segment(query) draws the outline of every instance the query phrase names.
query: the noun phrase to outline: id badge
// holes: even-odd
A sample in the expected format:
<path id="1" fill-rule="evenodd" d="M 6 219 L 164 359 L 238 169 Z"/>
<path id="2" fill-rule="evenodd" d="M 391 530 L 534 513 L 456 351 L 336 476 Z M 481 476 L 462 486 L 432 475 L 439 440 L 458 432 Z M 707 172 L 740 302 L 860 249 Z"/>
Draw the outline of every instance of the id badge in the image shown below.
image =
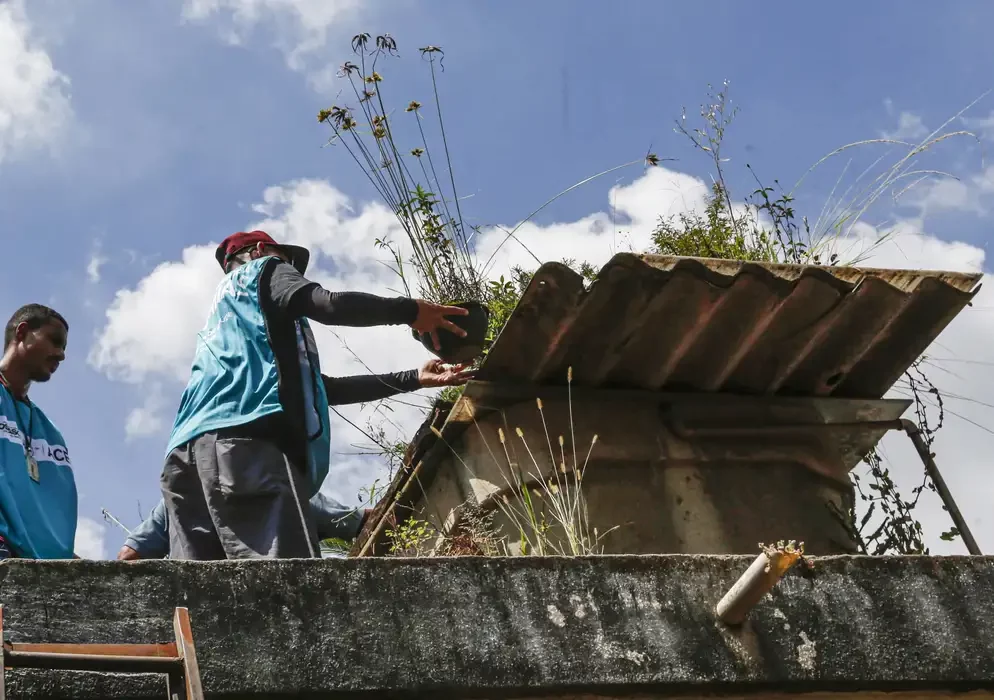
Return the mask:
<path id="1" fill-rule="evenodd" d="M 26 456 L 28 472 L 31 479 L 36 482 L 40 482 L 40 473 L 38 464 L 36 460 L 33 456 L 33 453 Z"/>

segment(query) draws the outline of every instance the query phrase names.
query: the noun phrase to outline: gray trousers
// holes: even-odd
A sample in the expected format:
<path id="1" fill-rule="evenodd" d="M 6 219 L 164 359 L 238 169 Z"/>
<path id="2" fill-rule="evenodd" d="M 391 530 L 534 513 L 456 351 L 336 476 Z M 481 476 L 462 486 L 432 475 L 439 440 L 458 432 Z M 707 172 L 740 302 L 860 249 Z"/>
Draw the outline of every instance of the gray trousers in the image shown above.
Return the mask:
<path id="1" fill-rule="evenodd" d="M 318 555 L 317 535 L 308 500 L 308 480 L 301 468 L 291 463 L 275 442 L 259 438 L 230 436 L 215 432 L 202 435 L 172 451 L 167 457 L 161 477 L 161 487 L 167 515 L 171 558 L 193 560 L 264 558 L 308 558 Z"/>

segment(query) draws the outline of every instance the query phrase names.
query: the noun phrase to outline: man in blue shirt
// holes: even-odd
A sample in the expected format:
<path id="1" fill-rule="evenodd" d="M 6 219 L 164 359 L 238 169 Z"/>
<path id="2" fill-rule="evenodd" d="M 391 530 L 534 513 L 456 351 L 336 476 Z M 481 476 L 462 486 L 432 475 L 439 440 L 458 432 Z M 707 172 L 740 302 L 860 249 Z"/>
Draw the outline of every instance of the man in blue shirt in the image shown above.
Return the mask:
<path id="1" fill-rule="evenodd" d="M 169 555 L 169 543 L 168 522 L 164 502 L 160 501 L 141 524 L 131 532 L 117 555 L 117 559 L 123 561 L 131 561 L 143 559 L 162 559 Z M 338 538 L 348 541 L 357 537 L 368 511 L 346 507 L 320 492 L 310 499 L 310 509 L 315 521 L 318 539 Z"/>
<path id="2" fill-rule="evenodd" d="M 215 256 L 225 272 L 198 340 L 190 378 L 182 397 L 166 450 L 166 458 L 160 482 L 169 523 L 170 557 L 178 559 L 298 558 L 318 556 L 317 535 L 308 504 L 328 475 L 330 456 L 329 404 L 350 402 L 336 398 L 345 384 L 362 389 L 366 401 L 420 388 L 463 384 L 468 377 L 461 368 L 429 363 L 430 370 L 338 379 L 323 375 L 309 321 L 342 326 L 408 325 L 421 334 L 436 338 L 442 328 L 462 337 L 466 334 L 447 317 L 467 314 L 467 310 L 406 298 L 386 298 L 358 292 L 331 293 L 303 276 L 310 256 L 305 248 L 278 244 L 264 231 L 234 233 L 219 245 Z"/>
<path id="3" fill-rule="evenodd" d="M 62 316 L 50 308 L 37 304 L 29 304 L 17 310 L 5 326 L 3 355 L 0 359 L 0 559 L 15 557 L 33 559 L 72 559 L 77 519 L 77 491 L 68 451 L 62 434 L 27 394 L 32 383 L 48 381 L 65 358 L 68 324 Z"/>

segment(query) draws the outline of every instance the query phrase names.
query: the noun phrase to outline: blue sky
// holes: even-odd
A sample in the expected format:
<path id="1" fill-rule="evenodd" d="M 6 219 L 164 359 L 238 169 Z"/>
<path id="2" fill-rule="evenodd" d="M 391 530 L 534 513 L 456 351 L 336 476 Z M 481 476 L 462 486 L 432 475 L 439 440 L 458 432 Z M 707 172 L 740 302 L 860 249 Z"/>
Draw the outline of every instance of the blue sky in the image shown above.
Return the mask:
<path id="1" fill-rule="evenodd" d="M 740 198 L 754 189 L 747 162 L 764 178 L 792 185 L 819 157 L 841 144 L 892 133 L 918 141 L 989 88 L 994 49 L 984 33 L 994 16 L 994 7 L 984 2 L 875 4 L 713 3 L 633 2 L 604 4 L 585 1 L 477 3 L 406 0 L 194 0 L 151 3 L 8 1 L 0 6 L 0 82 L 0 202 L 7 273 L 0 277 L 0 315 L 30 301 L 50 302 L 71 320 L 69 358 L 51 384 L 34 389 L 35 398 L 64 430 L 74 459 L 88 553 L 111 555 L 121 543 L 120 533 L 103 525 L 99 509 L 106 507 L 132 527 L 156 500 L 162 452 L 193 342 L 214 280 L 207 245 L 255 222 L 316 248 L 315 273 L 324 283 L 383 291 L 392 284 L 376 264 L 370 236 L 390 224 L 355 167 L 339 150 L 321 148 L 328 134 L 314 118 L 342 86 L 331 78 L 356 31 L 392 32 L 403 57 L 384 64 L 385 84 L 399 105 L 428 95 L 427 73 L 414 48 L 435 43 L 447 51 L 440 84 L 456 172 L 468 219 L 477 225 L 513 224 L 554 193 L 599 170 L 654 152 L 678 160 L 647 176 L 638 167 L 605 177 L 559 200 L 523 231 L 546 260 L 575 254 L 602 263 L 620 243 L 617 235 L 600 236 L 597 220 L 624 221 L 638 242 L 656 218 L 696 202 L 710 164 L 671 128 L 684 105 L 693 116 L 708 84 L 730 80 L 732 100 L 741 109 L 727 143 L 729 183 Z M 983 140 L 953 139 L 922 162 L 957 174 L 961 180 L 924 185 L 896 205 L 886 201 L 872 211 L 868 223 L 899 222 L 904 238 L 877 253 L 875 264 L 991 270 L 983 261 L 994 182 L 982 157 L 994 124 L 994 98 L 979 102 L 954 128 L 971 127 Z M 979 404 L 994 386 L 988 367 L 990 313 L 980 297 L 971 317 L 948 330 L 935 354 L 957 361 L 936 370 L 935 382 L 964 397 L 956 410 L 971 422 L 994 426 L 991 410 Z M 994 446 L 994 434 L 953 418 L 936 450 L 987 548 L 994 548 L 994 523 L 985 515 L 976 485 L 992 481 L 977 457 Z M 375 370 L 408 368 L 425 357 L 398 329 L 340 335 Z M 329 487 L 349 502 L 378 473 L 367 461 L 343 453 Z M 799 192 L 798 208 L 816 215 L 840 172 L 842 160 L 814 173 Z M 328 373 L 362 371 L 338 338 L 324 336 Z M 401 433 L 417 423 L 417 410 L 397 405 L 387 415 Z M 342 423 L 336 448 L 345 453 L 362 438 Z M 924 510 L 939 532 L 945 525 L 933 502 Z M 379 420 L 371 408 L 358 418 Z"/>

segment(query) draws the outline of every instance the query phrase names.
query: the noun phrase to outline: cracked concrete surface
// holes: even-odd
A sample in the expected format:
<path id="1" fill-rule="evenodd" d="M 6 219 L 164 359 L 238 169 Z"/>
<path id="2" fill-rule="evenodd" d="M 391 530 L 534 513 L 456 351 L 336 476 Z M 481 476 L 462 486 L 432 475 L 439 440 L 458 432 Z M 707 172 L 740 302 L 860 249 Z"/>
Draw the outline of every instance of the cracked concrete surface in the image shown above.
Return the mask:
<path id="1" fill-rule="evenodd" d="M 714 605 L 755 557 L 751 556 L 606 556 L 586 558 L 530 558 L 378 559 L 220 563 L 11 562 L 0 565 L 0 591 L 8 640 L 64 642 L 160 642 L 170 640 L 172 607 L 189 607 L 205 690 L 211 697 L 530 697 L 583 695 L 623 697 L 840 691 L 957 691 L 994 690 L 994 558 L 832 557 L 817 559 L 812 570 L 797 566 L 758 604 L 742 629 L 728 629 L 714 618 Z M 7 689 L 17 698 L 163 697 L 165 684 L 154 678 L 10 671 Z"/>

